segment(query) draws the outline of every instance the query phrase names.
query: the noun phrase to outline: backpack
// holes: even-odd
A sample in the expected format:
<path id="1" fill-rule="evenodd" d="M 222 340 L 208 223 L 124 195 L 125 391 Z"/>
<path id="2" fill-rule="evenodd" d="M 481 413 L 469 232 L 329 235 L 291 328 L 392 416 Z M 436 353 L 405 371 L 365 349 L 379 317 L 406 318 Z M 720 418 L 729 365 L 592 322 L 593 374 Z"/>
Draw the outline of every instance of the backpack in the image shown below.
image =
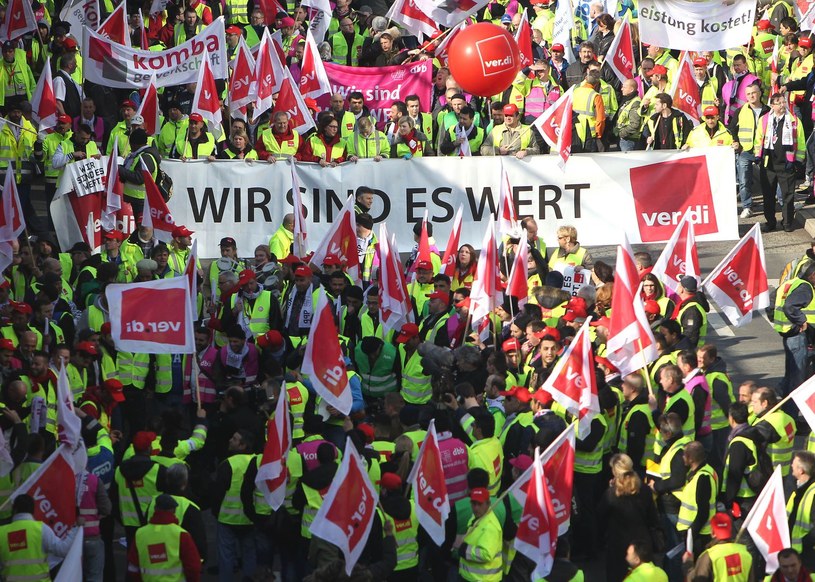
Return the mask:
<path id="1" fill-rule="evenodd" d="M 761 492 L 773 473 L 773 467 L 772 462 L 768 453 L 766 443 L 756 443 L 757 458 L 757 464 L 755 469 L 747 475 L 746 479 L 748 485 L 754 492 L 759 493 Z"/>

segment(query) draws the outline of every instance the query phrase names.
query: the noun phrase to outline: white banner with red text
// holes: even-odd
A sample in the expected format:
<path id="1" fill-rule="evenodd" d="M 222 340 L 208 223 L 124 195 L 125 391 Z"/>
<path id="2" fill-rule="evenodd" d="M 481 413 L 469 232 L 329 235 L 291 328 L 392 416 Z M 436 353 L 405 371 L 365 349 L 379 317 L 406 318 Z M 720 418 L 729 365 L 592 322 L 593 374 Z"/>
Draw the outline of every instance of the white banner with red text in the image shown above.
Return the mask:
<path id="1" fill-rule="evenodd" d="M 373 161 L 369 159 L 325 169 L 315 164 L 297 163 L 296 170 L 305 210 L 309 241 L 320 241 L 349 195 L 362 185 L 372 188 L 375 195 L 371 213 L 375 222 L 387 221 L 389 231 L 408 244 L 413 240 L 412 226 L 427 212 L 437 240 L 446 241 L 458 207 L 464 209 L 461 240 L 479 247 L 485 224 L 496 212 L 499 197 L 502 160 L 507 172 L 519 217 L 533 216 L 539 224 L 540 234 L 551 248 L 557 244 L 556 231 L 559 226 L 575 225 L 582 245 L 618 245 L 626 232 L 632 244 L 667 241 L 687 209 L 700 241 L 738 240 L 738 224 L 735 192 L 736 184 L 733 150 L 721 147 L 681 152 L 642 152 L 572 155 L 563 172 L 558 166 L 559 157 L 541 155 L 520 160 L 505 157 L 433 158 Z M 220 238 L 235 237 L 241 256 L 251 256 L 255 245 L 266 244 L 286 214 L 292 212 L 291 169 L 288 162 L 188 161 L 163 160 L 161 166 L 174 180 L 174 195 L 168 204 L 175 224 L 186 226 L 195 232 L 202 258 L 217 258 Z M 59 243 L 64 249 L 85 237 L 90 197 L 65 196 L 51 204 L 55 222 L 64 219 Z"/>
<path id="2" fill-rule="evenodd" d="M 750 40 L 755 16 L 755 3 L 741 1 L 710 2 L 689 2 L 685 0 L 639 0 L 639 22 L 640 38 L 642 42 L 665 48 L 693 51 L 709 51 L 732 48 L 747 44 Z"/>

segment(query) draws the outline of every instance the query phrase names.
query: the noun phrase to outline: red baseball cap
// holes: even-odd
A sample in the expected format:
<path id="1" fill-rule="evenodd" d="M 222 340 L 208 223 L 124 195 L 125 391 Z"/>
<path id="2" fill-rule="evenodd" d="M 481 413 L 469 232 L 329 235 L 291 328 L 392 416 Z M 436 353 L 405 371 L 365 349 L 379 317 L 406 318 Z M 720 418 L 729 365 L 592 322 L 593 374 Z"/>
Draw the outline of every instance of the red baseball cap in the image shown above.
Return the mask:
<path id="1" fill-rule="evenodd" d="M 29 315 L 33 312 L 31 305 L 24 302 L 16 302 L 12 301 L 10 303 L 13 311 L 24 314 Z"/>
<path id="2" fill-rule="evenodd" d="M 514 104 L 508 104 L 504 106 L 502 111 L 504 115 L 515 115 L 518 113 L 518 109 L 516 105 Z"/>
<path id="3" fill-rule="evenodd" d="M 187 228 L 187 227 L 182 225 L 183 226 L 176 226 L 173 230 L 171 234 L 173 238 L 191 236 L 195 233 Z"/>
<path id="4" fill-rule="evenodd" d="M 419 334 L 419 327 L 414 323 L 405 323 L 401 328 L 395 339 L 396 343 L 405 343 L 411 339 Z"/>
<path id="5" fill-rule="evenodd" d="M 509 460 L 510 465 L 516 468 L 522 472 L 526 471 L 530 467 L 531 467 L 534 461 L 530 456 L 525 454 L 521 454 L 521 455 Z"/>
<path id="6" fill-rule="evenodd" d="M 565 315 L 562 317 L 564 321 L 571 322 L 585 319 L 588 315 L 588 309 L 585 300 L 579 297 L 572 297 L 567 304 L 567 309 Z"/>
<path id="7" fill-rule="evenodd" d="M 607 358 L 600 356 L 595 356 L 595 361 L 598 365 L 602 365 L 608 369 L 613 373 L 619 373 L 618 368 L 611 363 Z"/>
<path id="8" fill-rule="evenodd" d="M 124 241 L 127 237 L 124 233 L 118 230 L 114 230 L 112 231 L 103 231 L 102 236 L 103 234 L 103 239 L 111 239 L 120 241 Z"/>
<path id="9" fill-rule="evenodd" d="M 0 341 L 0 350 L 14 351 L 16 349 L 12 340 L 7 338 L 2 338 Z"/>
<path id="10" fill-rule="evenodd" d="M 103 323 L 100 329 L 100 334 L 105 335 L 110 335 L 111 333 L 111 324 L 110 322 L 106 322 L 104 323 Z"/>
<path id="11" fill-rule="evenodd" d="M 128 107 L 134 109 L 138 109 L 133 101 L 128 99 L 121 102 L 120 107 L 121 108 L 119 109 Z"/>
<path id="12" fill-rule="evenodd" d="M 65 49 L 71 51 L 79 49 L 77 43 L 74 39 L 70 38 L 65 38 L 63 41 L 63 46 Z"/>
<path id="13" fill-rule="evenodd" d="M 295 26 L 295 21 L 292 17 L 288 16 L 287 16 L 281 19 L 281 26 L 284 27 L 288 27 Z"/>
<path id="14" fill-rule="evenodd" d="M 310 268 L 304 265 L 297 268 L 294 273 L 294 277 L 299 277 L 312 278 L 313 274 Z"/>
<path id="15" fill-rule="evenodd" d="M 298 264 L 302 262 L 300 258 L 293 254 L 289 254 L 284 258 L 278 261 L 281 264 Z"/>
<path id="16" fill-rule="evenodd" d="M 657 74 L 665 76 L 669 73 L 666 67 L 660 64 L 657 64 L 652 68 L 651 73 L 652 75 Z"/>
<path id="17" fill-rule="evenodd" d="M 698 57 L 693 60 L 693 65 L 696 67 L 702 67 L 706 68 L 708 64 L 707 60 L 703 57 Z"/>
<path id="18" fill-rule="evenodd" d="M 118 379 L 113 378 L 103 381 L 102 387 L 105 388 L 112 397 L 116 402 L 123 402 L 125 398 L 123 391 L 123 385 Z"/>
<path id="19" fill-rule="evenodd" d="M 764 19 L 762 19 L 758 21 L 757 26 L 758 30 L 766 30 L 773 29 L 774 27 L 770 20 Z"/>
<path id="20" fill-rule="evenodd" d="M 402 486 L 402 480 L 400 476 L 394 473 L 390 472 L 386 472 L 381 475 L 379 483 L 381 488 L 388 491 L 399 491 Z"/>
<path id="21" fill-rule="evenodd" d="M 323 265 L 336 266 L 341 266 L 342 262 L 340 258 L 333 254 L 329 254 L 325 256 L 322 262 Z"/>
<path id="22" fill-rule="evenodd" d="M 373 426 L 367 423 L 359 423 L 356 427 L 365 437 L 366 443 L 371 444 L 375 439 L 375 432 Z"/>
<path id="23" fill-rule="evenodd" d="M 481 503 L 485 503 L 490 500 L 490 496 L 489 492 L 487 488 L 479 487 L 471 490 L 469 496 L 471 500 Z"/>
<path id="24" fill-rule="evenodd" d="M 812 48 L 812 38 L 810 37 L 803 37 L 798 40 L 798 47 L 801 47 Z"/>
<path id="25" fill-rule="evenodd" d="M 189 116 L 189 121 L 198 122 L 203 122 L 204 120 L 200 113 L 191 113 Z"/>
<path id="26" fill-rule="evenodd" d="M 68 124 L 72 123 L 72 119 L 69 115 L 65 114 L 64 114 L 57 116 L 57 122 L 60 123 L 68 123 Z"/>
<path id="27" fill-rule="evenodd" d="M 644 311 L 653 315 L 657 315 L 661 313 L 661 309 L 657 301 L 653 300 L 648 300 L 644 302 Z"/>
<path id="28" fill-rule="evenodd" d="M 432 263 L 433 262 L 424 260 L 425 261 L 418 261 L 416 265 L 417 270 L 423 270 L 432 271 L 433 269 Z"/>
<path id="29" fill-rule="evenodd" d="M 706 117 L 710 117 L 717 116 L 719 115 L 719 111 L 717 107 L 712 105 L 704 108 L 703 112 L 703 116 Z"/>
<path id="30" fill-rule="evenodd" d="M 90 355 L 95 356 L 99 355 L 95 345 L 89 341 L 84 341 L 78 343 L 75 347 L 77 352 L 81 352 Z"/>
<path id="31" fill-rule="evenodd" d="M 471 300 L 470 297 L 466 297 L 466 298 L 456 304 L 455 307 L 460 308 L 469 308 L 471 304 Z"/>
<path id="32" fill-rule="evenodd" d="M 225 29 L 225 33 L 228 34 L 242 35 L 242 30 L 239 26 L 231 25 Z"/>
<path id="33" fill-rule="evenodd" d="M 499 395 L 506 397 L 512 397 L 524 403 L 530 402 L 532 395 L 526 387 L 520 386 L 514 386 L 506 391 L 499 391 Z"/>
<path id="34" fill-rule="evenodd" d="M 445 304 L 449 304 L 450 298 L 450 294 L 442 291 L 435 291 L 425 295 L 429 299 L 437 299 L 444 300 Z"/>
<path id="35" fill-rule="evenodd" d="M 533 398 L 542 404 L 545 405 L 552 403 L 553 399 L 550 393 L 546 390 L 542 388 L 537 389 L 532 395 Z"/>
<path id="36" fill-rule="evenodd" d="M 250 281 L 256 280 L 256 274 L 250 269 L 245 269 L 239 273 L 238 283 L 239 287 L 244 285 Z"/>
<path id="37" fill-rule="evenodd" d="M 611 328 L 610 327 L 611 320 L 606 316 L 604 315 L 599 318 L 591 322 L 589 326 L 596 327 L 603 326 L 607 328 Z"/>
<path id="38" fill-rule="evenodd" d="M 151 453 L 151 446 L 157 435 L 153 432 L 144 431 L 140 431 L 133 437 L 133 447 L 136 452 L 141 453 Z"/>
<path id="39" fill-rule="evenodd" d="M 520 343 L 516 338 L 511 338 L 503 342 L 502 347 L 502 352 L 519 351 L 520 349 Z"/>
<path id="40" fill-rule="evenodd" d="M 564 46 L 560 43 L 556 43 L 551 46 L 551 52 L 559 52 L 564 53 L 565 51 Z"/>
<path id="41" fill-rule="evenodd" d="M 711 528 L 713 537 L 719 540 L 728 540 L 732 535 L 732 518 L 726 513 L 722 512 L 718 512 L 711 519 Z"/>
<path id="42" fill-rule="evenodd" d="M 552 337 L 559 343 L 561 342 L 561 336 L 560 332 L 555 328 L 551 327 L 547 327 L 542 330 L 538 332 L 534 332 L 532 335 L 538 339 L 542 339 L 544 337 L 548 335 Z"/>

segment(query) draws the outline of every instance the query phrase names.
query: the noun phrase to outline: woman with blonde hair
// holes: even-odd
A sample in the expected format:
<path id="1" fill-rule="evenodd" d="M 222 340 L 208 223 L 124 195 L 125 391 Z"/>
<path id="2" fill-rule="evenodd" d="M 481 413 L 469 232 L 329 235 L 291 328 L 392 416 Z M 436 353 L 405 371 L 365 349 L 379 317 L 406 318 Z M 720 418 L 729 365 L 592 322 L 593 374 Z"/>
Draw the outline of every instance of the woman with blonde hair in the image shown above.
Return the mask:
<path id="1" fill-rule="evenodd" d="M 658 521 L 656 508 L 651 490 L 645 485 L 634 470 L 633 461 L 627 454 L 615 454 L 610 461 L 612 478 L 597 508 L 597 520 L 600 530 L 604 534 L 606 542 L 606 569 L 608 582 L 620 582 L 626 577 L 628 568 L 626 560 L 626 551 L 631 542 L 638 539 L 650 540 L 653 544 L 659 541 L 654 539 L 653 532 L 658 532 Z M 656 546 L 655 551 L 661 551 L 664 549 Z"/>

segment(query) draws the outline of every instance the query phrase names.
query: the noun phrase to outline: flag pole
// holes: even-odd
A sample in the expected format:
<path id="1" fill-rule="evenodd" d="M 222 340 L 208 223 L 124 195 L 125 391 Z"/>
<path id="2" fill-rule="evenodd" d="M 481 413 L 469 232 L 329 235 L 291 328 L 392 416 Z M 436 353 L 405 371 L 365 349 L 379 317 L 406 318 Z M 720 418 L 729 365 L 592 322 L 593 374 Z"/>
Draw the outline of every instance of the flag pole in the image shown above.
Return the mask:
<path id="1" fill-rule="evenodd" d="M 649 391 L 650 395 L 656 397 L 652 383 L 650 374 L 648 370 L 647 364 L 645 364 L 642 369 L 644 369 L 647 386 Z M 637 337 L 637 341 L 640 353 L 642 354 L 644 351 L 644 349 L 641 338 Z"/>

